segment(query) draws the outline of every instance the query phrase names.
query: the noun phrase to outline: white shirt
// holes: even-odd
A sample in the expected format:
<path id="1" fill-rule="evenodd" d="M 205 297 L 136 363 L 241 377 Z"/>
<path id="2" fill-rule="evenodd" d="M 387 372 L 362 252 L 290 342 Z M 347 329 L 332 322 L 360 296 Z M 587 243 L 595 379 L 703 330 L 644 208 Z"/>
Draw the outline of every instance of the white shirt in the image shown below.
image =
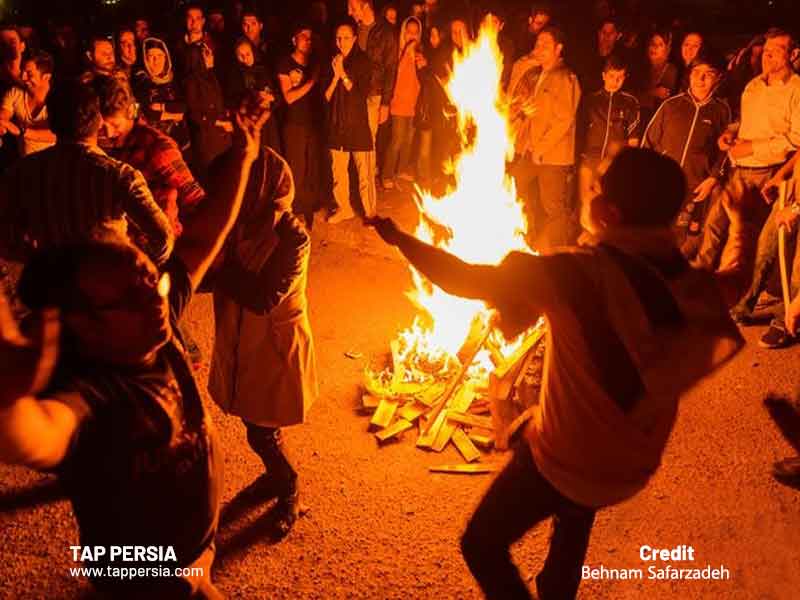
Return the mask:
<path id="1" fill-rule="evenodd" d="M 30 93 L 16 86 L 7 91 L 3 99 L 0 109 L 10 112 L 14 121 L 26 129 L 49 129 L 46 105 L 42 107 L 34 114 L 31 110 L 29 104 Z M 55 142 L 46 142 L 30 139 L 26 136 L 20 136 L 20 156 L 25 156 L 52 146 Z"/>

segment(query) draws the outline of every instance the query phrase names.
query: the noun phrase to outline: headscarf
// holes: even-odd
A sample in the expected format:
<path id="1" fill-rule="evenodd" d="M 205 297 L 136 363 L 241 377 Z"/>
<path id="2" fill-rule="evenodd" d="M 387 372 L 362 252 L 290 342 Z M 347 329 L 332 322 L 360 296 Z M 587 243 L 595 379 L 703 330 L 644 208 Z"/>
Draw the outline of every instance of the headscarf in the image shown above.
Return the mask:
<path id="1" fill-rule="evenodd" d="M 399 42 L 399 56 L 401 59 L 407 47 L 406 30 L 409 22 L 415 22 L 419 29 L 419 35 L 418 44 L 422 44 L 422 33 L 423 31 L 421 21 L 416 17 L 410 16 L 403 21 L 400 29 Z"/>
<path id="2" fill-rule="evenodd" d="M 161 39 L 150 37 L 143 40 L 143 59 L 145 69 L 150 79 L 156 84 L 160 85 L 170 83 L 173 78 L 173 72 L 171 58 L 168 47 Z M 147 51 L 154 48 L 161 49 L 165 55 L 165 66 L 163 72 L 158 74 L 151 72 L 149 64 L 147 60 Z"/>

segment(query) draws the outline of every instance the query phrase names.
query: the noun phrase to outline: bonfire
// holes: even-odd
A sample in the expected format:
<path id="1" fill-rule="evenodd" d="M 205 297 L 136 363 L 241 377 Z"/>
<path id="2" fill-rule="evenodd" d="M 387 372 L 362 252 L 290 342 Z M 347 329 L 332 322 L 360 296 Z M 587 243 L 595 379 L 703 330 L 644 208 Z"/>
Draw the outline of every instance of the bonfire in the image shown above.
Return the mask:
<path id="1" fill-rule="evenodd" d="M 514 408 L 521 382 L 543 350 L 538 347 L 545 329 L 541 323 L 515 340 L 505 340 L 492 324 L 493 314 L 484 303 L 448 295 L 411 267 L 413 287 L 407 294 L 420 312 L 411 325 L 391 342 L 391 364 L 381 371 L 365 370 L 364 408 L 374 411 L 371 422 L 380 441 L 388 440 L 418 425 L 418 447 L 440 451 L 451 441 L 468 463 L 478 463 L 481 455 L 476 446 L 505 448 L 510 422 L 525 406 Z M 452 103 L 458 108 L 458 123 L 463 149 L 452 165 L 454 184 L 441 198 L 425 190 L 417 189 L 416 200 L 421 215 L 415 235 L 472 263 L 497 264 L 512 250 L 531 252 L 524 240 L 525 217 L 512 180 L 506 173 L 506 163 L 514 153 L 500 86 L 502 58 L 497 42 L 498 32 L 489 18 L 483 24 L 476 40 L 460 55 L 455 55 L 452 73 L 445 86 Z M 443 469 L 478 472 L 485 469 L 480 465 L 473 464 Z"/>

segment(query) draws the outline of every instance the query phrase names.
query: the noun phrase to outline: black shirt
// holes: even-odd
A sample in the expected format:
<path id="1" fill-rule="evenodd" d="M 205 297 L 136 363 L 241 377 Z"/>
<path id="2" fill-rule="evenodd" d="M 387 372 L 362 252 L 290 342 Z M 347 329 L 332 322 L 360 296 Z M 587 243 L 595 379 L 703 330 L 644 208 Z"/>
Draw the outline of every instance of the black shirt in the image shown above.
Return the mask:
<path id="1" fill-rule="evenodd" d="M 77 413 L 80 422 L 67 456 L 56 470 L 65 486 L 79 525 L 81 544 L 104 546 L 173 546 L 177 561 L 143 563 L 111 561 L 109 556 L 89 566 L 184 566 L 193 562 L 212 542 L 215 534 L 220 497 L 221 461 L 209 418 L 204 408 L 181 342 L 174 332 L 173 337 L 158 353 L 156 363 L 150 368 L 133 372 L 86 361 L 62 364 L 46 396 L 66 403 Z M 165 266 L 171 277 L 170 307 L 173 331 L 177 332 L 177 322 L 193 293 L 185 266 L 174 257 Z"/>
<path id="2" fill-rule="evenodd" d="M 290 104 L 287 104 L 284 115 L 284 124 L 290 124 L 308 126 L 312 126 L 314 117 L 319 111 L 315 109 L 315 100 L 318 95 L 318 84 L 315 84 L 303 97 Z M 301 78 L 300 82 L 292 87 L 299 87 L 305 85 L 311 77 L 314 68 L 311 64 L 303 65 L 296 61 L 291 55 L 287 55 L 278 61 L 276 71 L 278 75 L 290 76 L 290 73 L 295 70 L 301 72 Z"/>

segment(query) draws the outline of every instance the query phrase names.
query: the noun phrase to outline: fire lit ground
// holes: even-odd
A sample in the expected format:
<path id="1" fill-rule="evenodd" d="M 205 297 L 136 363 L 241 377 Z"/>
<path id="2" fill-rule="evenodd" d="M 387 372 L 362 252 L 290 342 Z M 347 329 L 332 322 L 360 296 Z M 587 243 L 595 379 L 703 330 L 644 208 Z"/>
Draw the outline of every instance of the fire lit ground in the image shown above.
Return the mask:
<path id="1" fill-rule="evenodd" d="M 226 450 L 225 505 L 219 537 L 215 578 L 223 592 L 234 598 L 470 598 L 480 596 L 458 553 L 458 538 L 471 511 L 492 476 L 429 474 L 428 466 L 462 462 L 451 445 L 440 454 L 416 451 L 414 430 L 380 447 L 367 429 L 369 420 L 359 411 L 365 367 L 387 352 L 389 342 L 399 334 L 436 356 L 454 352 L 465 339 L 472 317 L 483 308 L 424 290 L 424 282 L 413 279 L 414 297 L 433 317 L 434 331 L 406 330 L 420 313 L 404 296 L 413 280 L 399 255 L 379 243 L 375 234 L 354 221 L 331 228 L 320 222 L 315 229 L 309 291 L 323 392 L 306 425 L 289 430 L 287 438 L 302 476 L 303 493 L 310 510 L 284 542 L 275 545 L 265 537 L 269 505 L 250 502 L 240 491 L 259 474 L 256 458 L 247 449 L 240 423 L 214 411 Z M 662 468 L 647 489 L 634 500 L 599 514 L 585 564 L 594 569 L 642 569 L 644 581 L 584 581 L 581 598 L 796 598 L 800 587 L 800 547 L 800 492 L 779 486 L 767 475 L 771 462 L 793 451 L 763 409 L 762 400 L 769 390 L 789 395 L 798 381 L 797 349 L 768 353 L 751 344 L 729 365 L 686 398 Z M 458 189 L 444 201 L 421 200 L 427 213 L 444 226 L 447 247 L 471 262 L 495 262 L 523 243 L 515 234 L 523 226 L 514 191 L 503 175 L 509 143 L 503 116 L 487 93 L 498 73 L 492 45 L 484 36 L 456 70 L 450 90 L 452 99 L 469 118 L 470 144 L 456 170 Z M 78 538 L 67 507 L 48 478 L 5 467 L 0 470 L 0 529 L 4 542 L 0 555 L 1 597 L 72 597 L 86 589 L 86 583 L 70 576 L 71 546 Z M 670 563 L 674 568 L 725 568 L 731 577 L 723 581 L 648 581 L 648 565 L 662 570 L 668 563 L 646 563 L 639 553 L 642 545 L 656 548 L 693 547 L 694 560 Z M 547 526 L 532 531 L 515 550 L 515 558 L 530 579 L 541 565 L 547 544 Z M 187 317 L 207 357 L 210 351 L 213 327 L 209 297 L 197 297 Z M 417 212 L 410 194 L 398 193 L 380 198 L 379 209 L 408 228 L 417 224 Z M 507 457 L 495 453 L 480 460 L 500 467 Z M 430 238 L 435 231 L 420 229 L 417 235 Z"/>

